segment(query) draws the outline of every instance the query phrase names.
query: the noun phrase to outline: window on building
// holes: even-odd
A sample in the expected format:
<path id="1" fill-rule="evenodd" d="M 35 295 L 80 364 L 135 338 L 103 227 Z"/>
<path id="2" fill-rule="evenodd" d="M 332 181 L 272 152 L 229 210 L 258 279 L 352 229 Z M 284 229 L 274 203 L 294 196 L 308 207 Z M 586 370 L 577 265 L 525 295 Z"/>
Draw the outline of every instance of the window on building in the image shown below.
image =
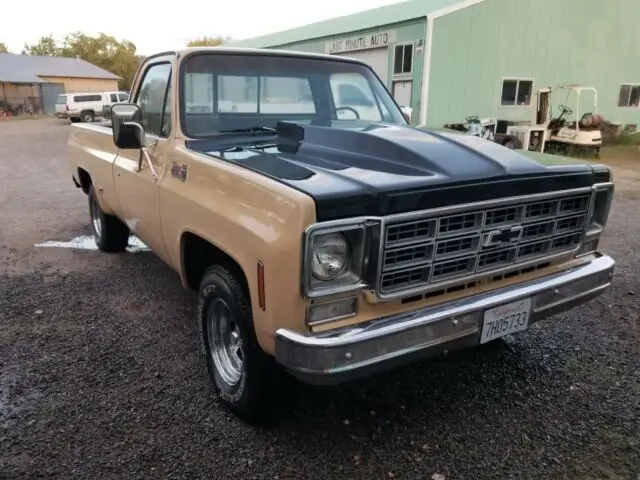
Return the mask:
<path id="1" fill-rule="evenodd" d="M 400 74 L 408 74 L 412 72 L 413 54 L 413 44 L 403 44 L 395 46 L 394 62 L 394 66 L 393 73 L 397 75 Z"/>
<path id="2" fill-rule="evenodd" d="M 618 104 L 619 107 L 640 107 L 640 84 L 623 84 L 620 88 Z"/>
<path id="3" fill-rule="evenodd" d="M 531 98 L 533 86 L 533 80 L 509 79 L 505 79 L 502 86 L 501 105 L 506 106 L 529 106 L 531 103 Z"/>

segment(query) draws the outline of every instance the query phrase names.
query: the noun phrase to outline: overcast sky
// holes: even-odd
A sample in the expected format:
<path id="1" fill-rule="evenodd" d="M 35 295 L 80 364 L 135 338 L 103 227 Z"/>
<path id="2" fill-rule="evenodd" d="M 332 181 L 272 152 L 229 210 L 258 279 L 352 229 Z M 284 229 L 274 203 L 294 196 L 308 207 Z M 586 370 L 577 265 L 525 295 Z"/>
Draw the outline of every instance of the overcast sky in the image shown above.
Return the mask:
<path id="1" fill-rule="evenodd" d="M 213 36 L 219 35 L 230 36 L 236 39 L 247 38 L 397 2 L 398 0 L 237 0 L 226 1 L 182 0 L 167 1 L 157 0 L 114 0 L 103 2 L 96 2 L 76 0 L 30 0 L 24 9 L 12 0 L 14 14 L 7 15 L 0 29 L 0 42 L 4 42 L 12 53 L 20 53 L 24 43 L 34 43 L 42 36 L 50 34 L 60 39 L 68 32 L 80 30 L 88 34 L 106 33 L 114 36 L 120 40 L 127 39 L 135 43 L 140 54 L 146 55 L 159 51 L 183 47 L 188 40 L 204 35 Z"/>

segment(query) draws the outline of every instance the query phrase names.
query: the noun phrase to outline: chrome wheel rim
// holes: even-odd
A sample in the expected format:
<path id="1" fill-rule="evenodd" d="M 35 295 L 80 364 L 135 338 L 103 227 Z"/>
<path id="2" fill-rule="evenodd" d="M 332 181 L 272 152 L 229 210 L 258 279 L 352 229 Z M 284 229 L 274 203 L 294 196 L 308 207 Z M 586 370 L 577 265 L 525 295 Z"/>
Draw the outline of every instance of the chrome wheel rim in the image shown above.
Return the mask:
<path id="1" fill-rule="evenodd" d="M 222 379 L 227 385 L 232 386 L 236 385 L 241 380 L 244 357 L 243 345 L 239 329 L 227 304 L 221 299 L 214 299 L 208 309 L 207 318 L 207 325 L 209 345 L 212 358 L 217 371 Z"/>
<path id="2" fill-rule="evenodd" d="M 93 229 L 96 237 L 101 237 L 101 233 L 100 212 L 99 214 L 100 208 L 97 199 L 93 198 L 90 210 Z"/>

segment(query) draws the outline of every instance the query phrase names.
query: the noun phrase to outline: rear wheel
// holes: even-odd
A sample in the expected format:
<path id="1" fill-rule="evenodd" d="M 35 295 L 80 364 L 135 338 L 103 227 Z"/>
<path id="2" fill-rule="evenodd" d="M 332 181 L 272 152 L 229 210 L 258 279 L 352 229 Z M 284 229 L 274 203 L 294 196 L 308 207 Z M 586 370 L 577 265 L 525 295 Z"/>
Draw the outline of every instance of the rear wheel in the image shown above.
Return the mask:
<path id="1" fill-rule="evenodd" d="M 110 253 L 121 252 L 125 250 L 128 245 L 129 233 L 129 228 L 116 217 L 105 213 L 99 205 L 95 190 L 91 184 L 88 196 L 92 230 L 95 242 L 99 250 Z"/>
<path id="2" fill-rule="evenodd" d="M 222 266 L 214 265 L 206 270 L 200 285 L 198 305 L 198 320 L 206 359 L 207 369 L 217 394 L 224 404 L 243 420 L 253 424 L 264 422 L 272 411 L 274 394 L 280 389 L 278 384 L 282 374 L 272 358 L 263 351 L 259 345 L 254 331 L 252 313 L 249 298 L 234 274 Z"/>
<path id="3" fill-rule="evenodd" d="M 82 112 L 81 117 L 82 122 L 87 123 L 92 123 L 94 120 L 94 113 L 90 111 L 84 111 L 86 112 Z"/>

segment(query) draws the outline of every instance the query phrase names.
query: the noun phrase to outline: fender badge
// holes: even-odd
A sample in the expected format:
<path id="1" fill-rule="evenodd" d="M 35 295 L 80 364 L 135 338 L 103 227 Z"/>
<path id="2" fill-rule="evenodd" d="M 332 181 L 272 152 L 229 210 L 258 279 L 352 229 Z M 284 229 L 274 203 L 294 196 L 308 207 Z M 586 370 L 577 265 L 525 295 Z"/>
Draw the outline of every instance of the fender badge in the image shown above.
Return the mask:
<path id="1" fill-rule="evenodd" d="M 187 173 L 188 169 L 187 164 L 178 164 L 177 162 L 173 162 L 173 165 L 171 169 L 171 175 L 176 178 L 177 178 L 182 181 L 185 182 L 187 178 Z"/>

